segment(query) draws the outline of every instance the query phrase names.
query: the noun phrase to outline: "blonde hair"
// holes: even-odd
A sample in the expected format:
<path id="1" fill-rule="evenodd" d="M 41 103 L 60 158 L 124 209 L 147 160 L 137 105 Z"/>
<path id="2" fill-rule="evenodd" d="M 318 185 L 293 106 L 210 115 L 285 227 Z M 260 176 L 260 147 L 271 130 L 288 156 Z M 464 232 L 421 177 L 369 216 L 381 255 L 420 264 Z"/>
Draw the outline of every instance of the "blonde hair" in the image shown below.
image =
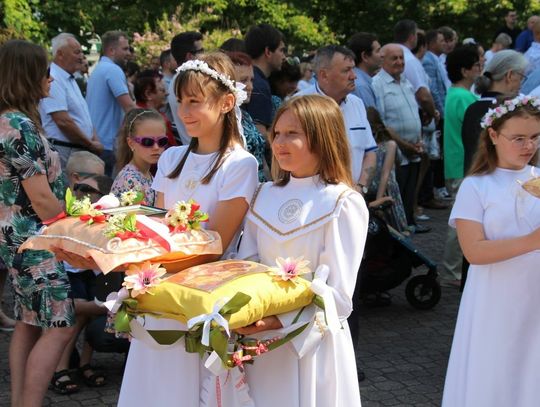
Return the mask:
<path id="1" fill-rule="evenodd" d="M 104 173 L 105 168 L 105 164 L 103 160 L 94 154 L 90 152 L 86 151 L 76 151 L 71 153 L 67 162 L 66 167 L 66 173 L 70 178 L 73 173 L 84 172 L 90 173 L 94 172 L 94 169 L 96 166 L 101 168 L 101 173 Z"/>
<path id="2" fill-rule="evenodd" d="M 138 124 L 145 120 L 153 120 L 162 122 L 165 130 L 165 122 L 161 114 L 157 111 L 153 109 L 143 108 L 136 108 L 129 111 L 125 116 L 119 131 L 117 139 L 116 162 L 115 167 L 116 171 L 119 171 L 133 159 L 133 153 L 128 144 L 127 140 L 135 134 Z"/>
<path id="3" fill-rule="evenodd" d="M 201 95 L 211 103 L 216 103 L 223 97 L 232 92 L 223 83 L 202 72 L 193 70 L 179 72 L 175 82 L 175 92 L 178 99 L 183 95 L 193 96 L 197 95 Z M 223 127 L 223 132 L 218 153 L 213 166 L 209 173 L 202 178 L 201 183 L 208 184 L 215 173 L 219 170 L 225 159 L 228 148 L 235 144 L 242 144 L 242 139 L 238 127 L 235 110 L 234 108 L 224 114 Z M 233 64 L 228 56 L 221 52 L 216 52 L 198 56 L 197 59 L 206 62 L 210 68 L 235 80 L 235 69 Z M 196 149 L 198 145 L 198 139 L 193 137 L 186 152 L 172 172 L 167 177 L 171 179 L 177 178 L 180 174 L 190 152 Z"/>
<path id="4" fill-rule="evenodd" d="M 347 136 L 342 112 L 336 102 L 328 97 L 319 95 L 295 96 L 285 103 L 277 112 L 269 136 L 271 144 L 275 138 L 275 126 L 282 114 L 287 111 L 291 111 L 298 120 L 306 136 L 309 150 L 319 158 L 318 172 L 322 181 L 328 184 L 334 184 L 343 183 L 352 187 L 351 164 L 350 148 Z M 285 186 L 290 181 L 290 172 L 281 169 L 278 162 L 274 156 L 272 162 L 272 173 L 275 185 Z"/>
<path id="5" fill-rule="evenodd" d="M 467 175 L 483 175 L 492 173 L 497 168 L 498 162 L 498 158 L 496 149 L 489 135 L 489 128 L 491 128 L 498 133 L 499 131 L 508 120 L 515 117 L 519 117 L 523 118 L 528 117 L 532 117 L 540 122 L 540 110 L 527 104 L 526 106 L 521 106 L 499 118 L 494 120 L 491 126 L 482 130 L 479 139 L 478 148 L 475 154 L 469 171 Z M 535 166 L 538 156 L 538 149 L 528 163 Z"/>

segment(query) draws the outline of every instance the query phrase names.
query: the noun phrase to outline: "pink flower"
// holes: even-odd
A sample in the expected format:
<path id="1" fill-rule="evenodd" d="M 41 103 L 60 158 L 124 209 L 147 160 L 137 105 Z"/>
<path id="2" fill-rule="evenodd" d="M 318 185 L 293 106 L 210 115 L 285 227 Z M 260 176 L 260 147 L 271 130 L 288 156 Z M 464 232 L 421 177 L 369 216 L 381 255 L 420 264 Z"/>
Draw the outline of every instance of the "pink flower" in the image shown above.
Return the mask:
<path id="1" fill-rule="evenodd" d="M 123 286 L 130 290 L 131 297 L 134 298 L 141 294 L 143 294 L 147 292 L 149 288 L 156 286 L 162 281 L 160 277 L 166 274 L 166 270 L 159 267 L 159 264 L 153 264 L 149 262 L 144 262 L 140 267 L 136 265 L 131 265 L 126 272 L 126 276 L 124 279 Z"/>
<path id="2" fill-rule="evenodd" d="M 310 263 L 302 257 L 295 258 L 287 257 L 286 259 L 279 257 L 275 260 L 278 267 L 270 268 L 271 274 L 280 277 L 284 281 L 292 281 L 300 275 L 308 273 L 311 271 L 307 266 Z"/>

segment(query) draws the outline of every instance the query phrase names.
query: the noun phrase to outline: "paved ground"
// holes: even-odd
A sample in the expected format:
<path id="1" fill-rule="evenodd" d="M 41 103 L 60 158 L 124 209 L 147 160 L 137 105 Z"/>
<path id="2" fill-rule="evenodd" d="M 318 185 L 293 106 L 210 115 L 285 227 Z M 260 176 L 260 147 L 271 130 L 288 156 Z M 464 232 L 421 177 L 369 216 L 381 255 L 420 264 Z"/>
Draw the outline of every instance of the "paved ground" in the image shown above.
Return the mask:
<path id="1" fill-rule="evenodd" d="M 367 378 L 361 385 L 361 392 L 363 407 L 389 406 L 439 406 L 459 299 L 458 290 L 444 287 L 441 301 L 437 307 L 428 311 L 415 310 L 405 301 L 404 284 L 392 291 L 393 303 L 390 307 L 373 309 L 362 308 L 362 317 L 360 353 L 358 356 L 359 364 L 364 368 Z M 63 407 L 94 406 L 115 406 L 121 381 L 123 358 L 115 355 L 97 354 L 96 363 L 106 368 L 108 376 L 108 385 L 98 389 L 88 388 L 81 383 L 81 392 L 68 396 L 59 396 L 49 391 L 44 405 Z M 434 227 L 432 232 L 414 237 L 414 241 L 422 251 L 436 261 L 440 261 L 445 239 L 447 211 L 426 211 L 433 219 L 423 223 Z M 0 406 L 9 406 L 9 373 L 7 356 L 10 334 L 0 332 Z M 11 299 L 8 294 L 5 308 L 9 309 Z M 425 270 L 419 269 L 415 273 L 421 273 Z"/>

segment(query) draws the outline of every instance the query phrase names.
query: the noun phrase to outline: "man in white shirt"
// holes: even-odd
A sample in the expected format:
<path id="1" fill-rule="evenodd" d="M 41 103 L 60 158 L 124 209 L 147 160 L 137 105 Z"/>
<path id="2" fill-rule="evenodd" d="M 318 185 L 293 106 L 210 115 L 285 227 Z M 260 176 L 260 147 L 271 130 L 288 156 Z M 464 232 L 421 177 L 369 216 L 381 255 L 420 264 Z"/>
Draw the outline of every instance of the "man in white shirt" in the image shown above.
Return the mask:
<path id="1" fill-rule="evenodd" d="M 340 107 L 343 114 L 348 137 L 351 146 L 352 160 L 352 172 L 353 182 L 357 183 L 357 188 L 361 193 L 365 193 L 376 168 L 376 153 L 377 145 L 373 137 L 370 125 L 368 121 L 364 104 L 361 99 L 351 93 L 354 89 L 356 76 L 353 70 L 355 54 L 347 48 L 335 45 L 319 48 L 312 64 L 317 77 L 317 82 L 312 86 L 301 91 L 296 95 L 320 94 L 330 97 L 336 101 Z"/>
<path id="2" fill-rule="evenodd" d="M 99 155 L 104 148 L 98 139 L 92 122 L 87 104 L 73 75 L 80 69 L 84 58 L 81 47 L 74 35 L 67 33 L 61 33 L 52 39 L 52 45 L 53 61 L 50 67 L 50 74 L 54 79 L 51 85 L 49 96 L 41 100 L 39 107 L 40 114 L 44 129 L 50 142 L 59 153 L 62 167 L 64 169 L 72 152 L 76 151 L 87 150 Z"/>
<path id="3" fill-rule="evenodd" d="M 394 38 L 395 42 L 400 44 L 403 50 L 405 67 L 404 75 L 411 84 L 415 93 L 415 97 L 418 104 L 426 116 L 426 123 L 433 119 L 438 122 L 440 118 L 440 113 L 436 108 L 429 87 L 429 80 L 420 60 L 410 51 L 417 46 L 417 33 L 418 29 L 416 23 L 411 20 L 401 20 L 394 26 Z"/>
<path id="4" fill-rule="evenodd" d="M 376 97 L 378 110 L 386 126 L 393 129 L 401 139 L 413 145 L 416 151 L 401 159 L 401 165 L 396 167 L 396 176 L 400 189 L 408 224 L 415 227 L 416 232 L 430 231 L 415 225 L 414 214 L 415 193 L 419 175 L 421 144 L 421 122 L 418 112 L 418 108 L 413 87 L 403 74 L 404 70 L 404 59 L 403 50 L 400 44 L 386 44 L 381 51 L 383 58 L 382 69 L 373 79 L 373 87 Z"/>

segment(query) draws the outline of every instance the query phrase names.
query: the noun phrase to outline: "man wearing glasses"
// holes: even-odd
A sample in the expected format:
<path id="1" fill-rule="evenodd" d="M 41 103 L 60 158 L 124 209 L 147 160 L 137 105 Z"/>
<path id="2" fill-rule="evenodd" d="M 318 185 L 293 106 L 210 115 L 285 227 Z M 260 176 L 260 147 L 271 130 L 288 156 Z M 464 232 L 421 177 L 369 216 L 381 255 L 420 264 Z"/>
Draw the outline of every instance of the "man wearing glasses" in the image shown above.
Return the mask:
<path id="1" fill-rule="evenodd" d="M 203 37 L 201 33 L 192 31 L 179 34 L 174 37 L 171 42 L 171 49 L 170 51 L 178 66 L 189 60 L 196 59 L 198 54 L 204 53 L 203 42 Z M 169 116 L 169 121 L 174 124 L 173 129 L 177 135 L 181 144 L 188 145 L 191 139 L 177 114 L 178 106 L 177 98 L 174 85 L 177 73 L 170 81 L 167 100 L 168 106 L 166 111 Z"/>

